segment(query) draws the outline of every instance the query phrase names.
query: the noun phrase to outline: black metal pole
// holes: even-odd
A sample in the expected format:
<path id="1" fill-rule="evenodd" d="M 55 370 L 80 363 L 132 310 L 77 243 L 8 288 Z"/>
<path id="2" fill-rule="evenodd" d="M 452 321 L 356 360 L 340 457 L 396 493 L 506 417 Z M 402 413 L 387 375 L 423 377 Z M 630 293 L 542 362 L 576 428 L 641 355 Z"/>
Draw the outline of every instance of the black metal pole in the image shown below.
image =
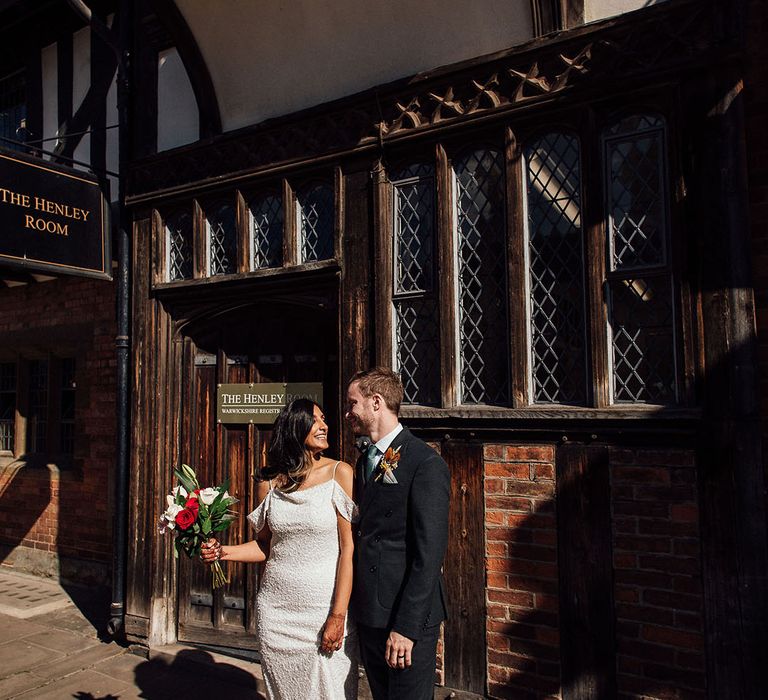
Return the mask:
<path id="1" fill-rule="evenodd" d="M 133 25 L 133 0 L 121 0 L 119 13 L 119 55 L 117 88 L 119 131 L 119 156 L 117 249 L 116 330 L 117 381 L 116 400 L 117 427 L 113 532 L 113 557 L 112 598 L 108 628 L 111 635 L 117 635 L 124 629 L 127 546 L 127 516 L 129 461 L 129 431 L 130 425 L 129 396 L 130 340 L 130 222 L 125 204 L 126 166 L 130 159 L 131 147 L 131 60 Z"/>

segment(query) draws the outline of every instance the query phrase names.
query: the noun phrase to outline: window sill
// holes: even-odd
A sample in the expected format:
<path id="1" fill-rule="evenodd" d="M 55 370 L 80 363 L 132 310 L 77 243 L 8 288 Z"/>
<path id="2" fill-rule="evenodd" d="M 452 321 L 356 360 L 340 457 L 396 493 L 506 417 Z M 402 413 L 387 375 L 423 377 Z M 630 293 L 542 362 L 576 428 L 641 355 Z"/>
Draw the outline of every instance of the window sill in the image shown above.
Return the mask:
<path id="1" fill-rule="evenodd" d="M 235 283 L 250 280 L 278 281 L 288 277 L 293 278 L 297 276 L 308 276 L 314 273 L 331 271 L 335 273 L 341 269 L 337 259 L 328 260 L 316 261 L 294 265 L 290 265 L 273 268 L 267 268 L 246 272 L 200 278 L 154 283 L 153 290 L 158 291 L 199 288 L 203 288 L 224 283 Z"/>
<path id="2" fill-rule="evenodd" d="M 431 430 L 440 429 L 466 431 L 491 431 L 528 430 L 539 431 L 592 433 L 598 430 L 613 432 L 633 432 L 646 430 L 664 432 L 672 431 L 692 432 L 702 417 L 701 409 L 657 406 L 618 406 L 603 408 L 589 408 L 566 406 L 511 408 L 484 406 L 460 406 L 448 408 L 439 408 L 409 405 L 401 407 L 400 416 L 409 426 Z"/>
<path id="3" fill-rule="evenodd" d="M 73 460 L 55 460 L 42 455 L 33 455 L 16 458 L 10 455 L 0 455 L 0 473 L 9 474 L 23 471 L 25 476 L 36 476 L 43 479 L 62 478 L 79 480 L 82 476 L 80 470 L 73 465 Z"/>

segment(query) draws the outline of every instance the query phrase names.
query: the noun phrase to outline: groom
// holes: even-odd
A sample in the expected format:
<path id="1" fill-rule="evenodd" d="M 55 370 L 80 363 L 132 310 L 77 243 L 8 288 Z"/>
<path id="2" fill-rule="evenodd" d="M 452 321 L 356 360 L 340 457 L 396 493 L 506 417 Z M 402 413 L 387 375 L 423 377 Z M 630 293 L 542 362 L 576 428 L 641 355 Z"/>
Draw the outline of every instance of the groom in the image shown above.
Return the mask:
<path id="1" fill-rule="evenodd" d="M 357 436 L 370 436 L 371 444 L 358 462 L 356 477 L 356 498 L 360 507 L 355 554 L 355 572 L 351 606 L 358 628 L 362 659 L 375 700 L 425 700 L 433 697 L 437 642 L 441 621 L 447 617 L 441 569 L 447 544 L 450 479 L 447 465 L 435 451 L 399 423 L 398 414 L 404 390 L 398 376 L 388 369 L 377 367 L 354 375 L 348 385 L 346 417 Z"/>

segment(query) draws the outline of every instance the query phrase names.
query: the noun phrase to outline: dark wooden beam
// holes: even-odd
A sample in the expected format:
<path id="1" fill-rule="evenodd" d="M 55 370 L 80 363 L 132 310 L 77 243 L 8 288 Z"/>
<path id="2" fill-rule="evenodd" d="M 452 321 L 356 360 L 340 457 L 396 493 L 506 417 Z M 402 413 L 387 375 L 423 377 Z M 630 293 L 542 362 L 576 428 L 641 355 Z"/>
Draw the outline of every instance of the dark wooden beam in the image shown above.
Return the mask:
<path id="1" fill-rule="evenodd" d="M 559 30 L 562 28 L 561 2 L 565 2 L 565 0 L 531 0 L 531 10 L 533 25 L 533 33 L 536 38 Z"/>
<path id="2" fill-rule="evenodd" d="M 86 132 L 91 128 L 98 128 L 103 121 L 106 100 L 117 66 L 116 56 L 111 50 L 104 48 L 102 39 L 92 34 L 91 50 L 93 56 L 90 86 L 81 103 L 73 114 L 60 123 L 59 133 L 62 137 L 53 152 L 66 158 L 72 158 L 75 150 Z M 59 85 L 59 98 L 64 100 L 64 113 L 60 102 L 59 109 L 60 116 L 73 108 L 71 83 L 67 86 L 67 78 L 64 78 L 64 86 Z M 63 66 L 64 70 L 69 72 L 69 80 L 71 80 L 71 53 L 68 58 L 65 53 L 63 58 L 70 61 L 69 67 Z M 111 31 L 117 32 L 117 18 Z M 59 67 L 62 68 L 62 54 L 59 53 Z M 92 162 L 93 167 L 99 168 L 99 163 Z M 95 142 L 99 143 L 98 135 Z M 71 52 L 71 37 L 69 48 Z"/>
<path id="3" fill-rule="evenodd" d="M 451 475 L 451 506 L 449 524 L 449 544 L 444 567 L 447 603 L 449 607 L 449 615 L 444 628 L 444 665 L 446 686 L 476 693 L 484 693 L 486 680 L 486 627 L 485 574 L 483 444 L 449 440 L 442 443 L 441 454 L 448 464 Z"/>
<path id="4" fill-rule="evenodd" d="M 569 29 L 585 24 L 585 4 L 584 0 L 560 0 L 561 29 Z"/>
<path id="5" fill-rule="evenodd" d="M 753 285 L 750 272 L 749 207 L 744 136 L 743 70 L 735 61 L 685 84 L 681 98 L 687 143 L 686 148 L 687 217 L 698 244 L 695 266 L 690 271 L 694 288 L 698 290 L 702 315 L 703 365 L 699 387 L 704 412 L 697 453 L 701 510 L 700 519 L 702 547 L 705 629 L 708 689 L 708 698 L 747 700 L 764 695 L 764 670 L 768 665 L 768 535 L 766 527 L 765 477 L 761 441 L 759 398 L 755 373 L 757 364 Z"/>
<path id="6" fill-rule="evenodd" d="M 557 508 L 560 627 L 561 683 L 564 700 L 590 700 L 594 698 L 612 698 L 617 697 L 612 566 L 611 515 L 608 448 L 604 446 L 566 443 L 556 449 L 556 504 Z"/>

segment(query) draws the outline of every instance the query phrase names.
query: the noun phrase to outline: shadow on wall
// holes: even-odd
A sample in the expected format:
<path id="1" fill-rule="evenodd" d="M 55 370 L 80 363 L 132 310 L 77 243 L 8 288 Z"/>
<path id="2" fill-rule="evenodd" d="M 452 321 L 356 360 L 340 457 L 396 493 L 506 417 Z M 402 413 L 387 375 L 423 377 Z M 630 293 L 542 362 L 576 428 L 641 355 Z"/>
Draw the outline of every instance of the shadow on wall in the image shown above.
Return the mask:
<path id="1" fill-rule="evenodd" d="M 674 422 L 651 415 L 635 437 L 627 429 L 602 436 L 600 426 L 574 426 L 565 441 L 547 445 L 533 437 L 523 445 L 502 443 L 484 445 L 485 539 L 488 695 L 494 698 L 535 700 L 560 694 L 564 697 L 704 697 L 716 687 L 731 687 L 739 697 L 758 697 L 761 672 L 768 660 L 766 515 L 758 417 L 744 397 L 729 403 L 716 397 L 728 396 L 733 362 L 747 368 L 748 343 L 731 347 L 726 361 L 712 367 L 697 388 L 706 409 L 701 418 Z M 452 652 L 446 639 L 446 657 Z M 454 606 L 451 616 L 461 616 Z"/>
<path id="2" fill-rule="evenodd" d="M 48 468 L 31 468 L 26 466 L 26 456 L 22 455 L 17 461 L 5 468 L 0 473 L 0 565 L 13 555 L 15 548 L 21 545 L 49 507 L 52 501 L 52 479 Z M 56 514 L 51 514 L 52 526 L 48 526 L 46 535 L 51 540 L 45 545 L 52 551 L 55 546 L 55 536 Z"/>
<path id="3" fill-rule="evenodd" d="M 80 571 L 78 542 L 87 550 L 88 544 L 81 535 L 75 535 L 83 517 L 94 507 L 88 496 L 81 494 L 74 498 L 68 497 L 62 501 L 62 492 L 68 488 L 75 489 L 82 483 L 76 469 L 59 471 L 56 467 L 35 463 L 36 456 L 23 455 L 0 472 L 0 563 L 24 572 L 58 580 L 73 602 L 97 632 L 100 639 L 107 639 L 106 626 L 108 618 L 109 594 L 107 586 L 100 581 L 94 582 L 88 571 Z"/>

